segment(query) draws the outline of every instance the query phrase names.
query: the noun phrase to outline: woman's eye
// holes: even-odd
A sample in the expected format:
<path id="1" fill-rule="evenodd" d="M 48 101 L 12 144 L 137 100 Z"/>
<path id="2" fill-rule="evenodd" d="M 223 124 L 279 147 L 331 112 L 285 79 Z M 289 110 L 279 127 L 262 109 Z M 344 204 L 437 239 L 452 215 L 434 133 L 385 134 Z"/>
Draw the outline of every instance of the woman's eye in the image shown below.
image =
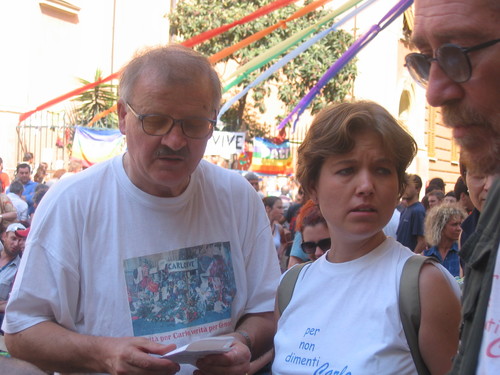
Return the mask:
<path id="1" fill-rule="evenodd" d="M 345 168 L 338 171 L 337 170 L 337 174 L 342 175 L 348 175 L 352 173 L 353 173 L 354 169 L 355 168 L 350 167 L 349 168 Z"/>
<path id="2" fill-rule="evenodd" d="M 386 168 L 382 167 L 381 168 L 377 168 L 379 169 L 377 170 L 379 174 L 387 175 L 392 174 L 392 170 L 390 168 Z"/>

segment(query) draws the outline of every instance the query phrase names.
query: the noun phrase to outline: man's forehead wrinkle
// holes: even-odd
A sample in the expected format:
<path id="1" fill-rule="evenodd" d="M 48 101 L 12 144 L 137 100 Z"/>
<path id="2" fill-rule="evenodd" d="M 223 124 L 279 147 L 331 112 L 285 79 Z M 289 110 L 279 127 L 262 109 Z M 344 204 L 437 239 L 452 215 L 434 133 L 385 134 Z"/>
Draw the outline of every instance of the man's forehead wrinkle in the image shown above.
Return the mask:
<path id="1" fill-rule="evenodd" d="M 461 39 L 468 40 L 477 39 L 478 35 L 488 35 L 487 25 L 485 25 L 484 14 L 484 8 L 480 13 L 469 0 L 465 1 L 458 1 L 440 2 L 437 4 L 432 1 L 420 0 L 415 17 L 415 23 L 412 41 L 418 48 L 428 48 L 430 44 L 435 43 L 441 44 Z M 481 18 L 480 22 L 475 18 Z M 497 22 L 494 26 L 497 27 Z"/>

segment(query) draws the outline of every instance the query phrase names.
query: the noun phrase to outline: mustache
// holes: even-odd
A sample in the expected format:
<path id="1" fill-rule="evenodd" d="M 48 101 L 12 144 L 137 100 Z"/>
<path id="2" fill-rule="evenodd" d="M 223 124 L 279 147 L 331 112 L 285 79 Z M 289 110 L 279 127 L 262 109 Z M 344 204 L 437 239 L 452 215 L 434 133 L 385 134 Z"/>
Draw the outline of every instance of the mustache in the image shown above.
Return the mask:
<path id="1" fill-rule="evenodd" d="M 452 102 L 442 107 L 442 116 L 445 123 L 448 127 L 453 127 L 457 125 L 468 126 L 477 126 L 483 128 L 488 128 L 493 129 L 492 124 L 481 114 L 467 107 L 462 104 L 456 102 Z"/>
<path id="2" fill-rule="evenodd" d="M 189 152 L 187 148 L 185 147 L 182 148 L 178 150 L 174 150 L 167 146 L 163 146 L 155 151 L 155 157 L 175 156 L 177 157 L 186 158 L 189 156 Z"/>

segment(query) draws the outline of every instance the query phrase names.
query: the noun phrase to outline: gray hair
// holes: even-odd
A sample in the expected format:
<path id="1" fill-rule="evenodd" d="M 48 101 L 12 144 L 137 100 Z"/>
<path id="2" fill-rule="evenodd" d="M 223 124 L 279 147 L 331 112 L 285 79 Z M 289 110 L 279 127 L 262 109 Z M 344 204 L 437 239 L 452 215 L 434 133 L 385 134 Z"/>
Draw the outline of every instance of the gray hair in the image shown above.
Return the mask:
<path id="1" fill-rule="evenodd" d="M 467 214 L 463 208 L 456 204 L 445 204 L 434 207 L 428 211 L 425 220 L 425 227 L 424 232 L 426 241 L 432 246 L 437 246 L 441 239 L 443 229 L 448 222 L 455 217 L 463 219 L 467 218 Z"/>
<path id="2" fill-rule="evenodd" d="M 20 195 L 24 192 L 24 185 L 19 181 L 15 180 L 10 184 L 9 189 L 10 192 L 15 194 Z"/>
<path id="3" fill-rule="evenodd" d="M 120 80 L 119 89 L 119 93 L 121 98 L 126 101 L 130 101 L 134 87 L 139 77 L 147 72 L 153 74 L 160 80 L 168 84 L 192 84 L 199 83 L 200 77 L 207 77 L 211 86 L 213 95 L 214 110 L 218 111 L 222 94 L 221 83 L 217 73 L 207 58 L 191 49 L 180 45 L 170 45 L 146 49 L 140 52 L 123 68 Z"/>

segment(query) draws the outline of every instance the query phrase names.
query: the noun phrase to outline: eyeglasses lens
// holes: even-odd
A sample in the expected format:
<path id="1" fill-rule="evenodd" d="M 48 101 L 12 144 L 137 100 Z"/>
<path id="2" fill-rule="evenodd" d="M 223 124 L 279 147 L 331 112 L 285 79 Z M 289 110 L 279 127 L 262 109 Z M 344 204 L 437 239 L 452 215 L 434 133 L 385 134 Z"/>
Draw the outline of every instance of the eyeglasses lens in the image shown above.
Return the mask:
<path id="1" fill-rule="evenodd" d="M 307 254 L 311 254 L 315 252 L 317 247 L 318 247 L 324 252 L 330 249 L 331 245 L 331 240 L 330 238 L 326 238 L 316 242 L 318 243 L 310 241 L 306 242 L 303 242 L 301 245 L 302 250 Z"/>
<path id="2" fill-rule="evenodd" d="M 174 119 L 169 116 L 151 115 L 143 117 L 143 128 L 147 135 L 163 135 L 168 133 L 174 124 Z M 212 127 L 212 123 L 208 119 L 193 117 L 180 120 L 183 132 L 187 136 L 193 138 L 203 138 L 208 135 Z"/>
<path id="3" fill-rule="evenodd" d="M 194 118 L 188 118 L 183 120 L 183 125 L 182 123 L 184 133 L 188 136 L 194 138 L 203 138 L 208 134 L 210 130 L 212 125 L 208 119 L 202 118 L 198 118 L 192 117 Z"/>
<path id="4" fill-rule="evenodd" d="M 425 87 L 427 86 L 430 69 L 430 61 L 424 54 L 413 53 L 406 56 L 405 60 L 410 74 L 414 80 L 422 86 Z"/>
<path id="5" fill-rule="evenodd" d="M 169 117 L 165 116 L 154 115 L 150 115 L 143 118 L 143 128 L 146 133 L 150 135 L 164 135 L 169 131 L 173 124 L 173 119 Z"/>
<path id="6" fill-rule="evenodd" d="M 455 82 L 460 83 L 467 81 L 470 77 L 471 73 L 471 68 L 469 60 L 466 53 L 462 49 L 461 47 L 451 44 L 447 44 L 440 47 L 436 52 L 437 61 L 445 73 Z"/>

